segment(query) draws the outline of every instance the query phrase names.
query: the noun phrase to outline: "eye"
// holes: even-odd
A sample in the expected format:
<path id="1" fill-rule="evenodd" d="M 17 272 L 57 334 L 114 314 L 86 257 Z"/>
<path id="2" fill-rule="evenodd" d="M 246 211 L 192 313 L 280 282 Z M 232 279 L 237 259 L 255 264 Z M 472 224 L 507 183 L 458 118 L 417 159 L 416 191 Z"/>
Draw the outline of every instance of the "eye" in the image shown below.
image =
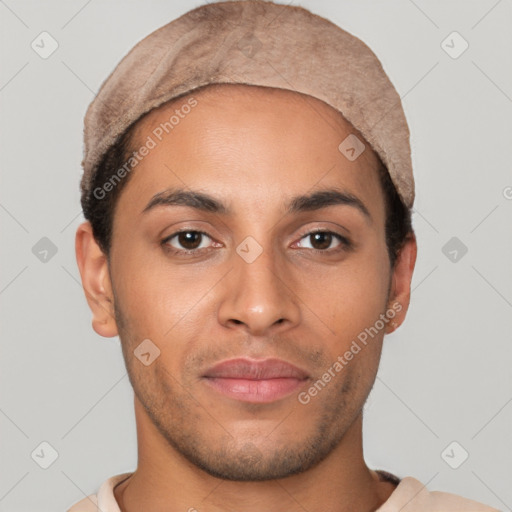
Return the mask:
<path id="1" fill-rule="evenodd" d="M 316 230 L 306 234 L 300 240 L 310 240 L 310 246 L 299 245 L 300 248 L 310 248 L 318 252 L 335 252 L 344 248 L 351 248 L 351 243 L 347 238 L 335 232 L 324 230 Z M 334 248 L 332 247 L 333 241 L 335 244 Z"/>
<path id="2" fill-rule="evenodd" d="M 187 229 L 176 232 L 167 237 L 161 242 L 164 247 L 174 253 L 191 254 L 211 248 L 213 240 L 207 233 L 196 230 L 185 230 Z M 351 242 L 345 237 L 337 233 L 326 230 L 316 230 L 310 232 L 303 236 L 297 244 L 299 248 L 311 249 L 316 252 L 325 253 L 337 252 L 341 250 L 351 248 Z M 304 240 L 310 240 L 309 246 L 300 244 Z"/>
<path id="3" fill-rule="evenodd" d="M 163 240 L 162 241 L 162 245 L 169 246 L 177 252 L 182 252 L 187 253 L 196 251 L 200 249 L 208 248 L 208 245 L 204 245 L 205 238 L 212 241 L 212 238 L 205 232 L 194 230 L 182 230 L 171 235 Z"/>

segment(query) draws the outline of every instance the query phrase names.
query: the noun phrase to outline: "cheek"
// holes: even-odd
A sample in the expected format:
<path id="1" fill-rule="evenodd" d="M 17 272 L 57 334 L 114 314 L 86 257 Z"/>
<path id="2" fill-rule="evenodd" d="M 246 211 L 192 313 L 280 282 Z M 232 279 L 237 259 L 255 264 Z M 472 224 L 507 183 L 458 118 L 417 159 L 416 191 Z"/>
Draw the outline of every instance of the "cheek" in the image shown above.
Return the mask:
<path id="1" fill-rule="evenodd" d="M 180 282 L 180 268 L 169 265 L 158 248 L 150 248 L 141 242 L 140 248 L 129 244 L 118 244 L 113 260 L 115 271 L 113 276 L 114 284 L 126 312 L 134 320 L 142 320 L 138 323 L 150 325 L 152 321 L 162 322 L 163 316 L 167 316 L 167 329 L 171 327 L 175 318 L 184 315 L 194 291 Z"/>
<path id="2" fill-rule="evenodd" d="M 321 274 L 311 273 L 300 281 L 302 291 L 297 295 L 310 297 L 305 303 L 311 303 L 313 308 L 335 334 L 335 338 L 346 340 L 355 337 L 366 328 L 372 326 L 386 308 L 390 274 L 390 270 L 385 252 L 380 248 L 375 248 L 352 258 L 338 267 L 332 267 Z M 382 254 L 376 258 L 375 254 Z"/>
<path id="3" fill-rule="evenodd" d="M 218 275 L 211 270 L 185 271 L 184 266 L 171 266 L 162 256 L 154 257 L 149 252 L 145 254 L 126 251 L 124 258 L 117 258 L 116 273 L 113 277 L 117 298 L 126 323 L 123 340 L 132 350 L 143 340 L 147 338 L 153 341 L 161 351 L 160 359 L 166 368 L 179 368 L 185 358 L 192 351 L 197 348 L 198 340 L 206 339 L 211 325 L 215 284 L 218 280 Z"/>

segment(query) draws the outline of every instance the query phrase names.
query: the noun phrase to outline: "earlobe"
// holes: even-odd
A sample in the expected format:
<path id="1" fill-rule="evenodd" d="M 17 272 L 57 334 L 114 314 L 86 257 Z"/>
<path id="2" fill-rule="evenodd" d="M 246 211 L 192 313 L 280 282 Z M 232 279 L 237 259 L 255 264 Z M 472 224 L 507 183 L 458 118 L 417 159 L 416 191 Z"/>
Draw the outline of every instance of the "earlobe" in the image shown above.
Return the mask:
<path id="1" fill-rule="evenodd" d="M 75 243 L 75 251 L 83 288 L 93 316 L 92 323 L 93 329 L 100 335 L 106 337 L 113 337 L 119 334 L 115 320 L 112 287 L 110 280 L 107 257 L 94 238 L 91 225 L 87 220 L 77 228 Z"/>
<path id="2" fill-rule="evenodd" d="M 392 284 L 388 307 L 394 310 L 396 314 L 391 322 L 387 326 L 386 333 L 389 334 L 398 328 L 404 321 L 410 303 L 411 287 L 412 278 L 417 256 L 417 245 L 414 233 L 411 233 L 407 238 L 397 257 L 393 271 L 392 278 Z"/>

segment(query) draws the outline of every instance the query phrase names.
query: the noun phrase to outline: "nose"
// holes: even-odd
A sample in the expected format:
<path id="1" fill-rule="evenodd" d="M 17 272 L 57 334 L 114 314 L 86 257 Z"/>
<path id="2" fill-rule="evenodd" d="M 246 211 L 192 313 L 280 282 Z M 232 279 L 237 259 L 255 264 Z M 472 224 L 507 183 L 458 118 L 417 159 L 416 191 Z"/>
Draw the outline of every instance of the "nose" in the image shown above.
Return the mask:
<path id="1" fill-rule="evenodd" d="M 237 253 L 233 253 L 233 268 L 223 281 L 223 289 L 221 303 L 218 310 L 219 322 L 226 327 L 246 330 L 250 335 L 257 336 L 272 335 L 297 325 L 300 320 L 299 300 L 294 291 L 295 285 L 287 276 L 292 275 L 283 268 L 286 264 L 281 258 L 278 262 L 271 251 L 265 249 L 253 262 L 246 261 Z"/>

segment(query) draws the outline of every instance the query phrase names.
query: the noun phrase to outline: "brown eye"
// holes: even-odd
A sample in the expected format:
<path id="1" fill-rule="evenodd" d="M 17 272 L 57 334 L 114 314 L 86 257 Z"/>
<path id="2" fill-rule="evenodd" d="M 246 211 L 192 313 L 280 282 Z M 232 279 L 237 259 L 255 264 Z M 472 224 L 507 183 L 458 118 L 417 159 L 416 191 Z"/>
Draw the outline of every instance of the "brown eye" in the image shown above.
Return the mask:
<path id="1" fill-rule="evenodd" d="M 317 232 L 319 233 L 309 234 L 312 244 L 315 249 L 324 250 L 330 247 L 333 237 L 331 233 L 325 232 Z"/>
<path id="2" fill-rule="evenodd" d="M 350 241 L 345 237 L 335 232 L 318 230 L 306 234 L 301 239 L 299 243 L 299 248 L 308 248 L 316 251 L 328 253 L 346 249 L 350 249 L 351 245 Z M 303 245 L 304 241 L 309 242 L 309 247 L 307 244 Z"/>
<path id="3" fill-rule="evenodd" d="M 178 235 L 177 239 L 180 245 L 186 249 L 196 249 L 200 244 L 202 236 L 199 232 L 183 232 Z"/>
<path id="4" fill-rule="evenodd" d="M 192 251 L 205 247 L 201 247 L 205 238 L 212 240 L 207 234 L 199 231 L 189 230 L 175 233 L 163 240 L 163 243 L 170 246 L 177 251 Z"/>

